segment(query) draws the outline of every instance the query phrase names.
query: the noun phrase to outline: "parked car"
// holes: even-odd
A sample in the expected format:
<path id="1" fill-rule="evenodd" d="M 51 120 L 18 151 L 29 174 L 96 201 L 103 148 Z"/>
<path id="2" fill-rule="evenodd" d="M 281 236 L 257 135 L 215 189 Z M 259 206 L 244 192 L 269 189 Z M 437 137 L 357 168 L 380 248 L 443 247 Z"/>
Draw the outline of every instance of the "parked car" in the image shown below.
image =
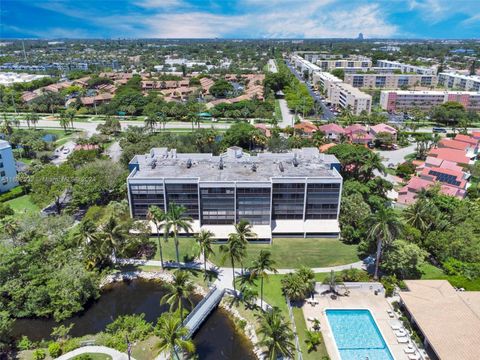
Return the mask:
<path id="1" fill-rule="evenodd" d="M 443 128 L 439 127 L 433 127 L 432 130 L 433 133 L 447 133 L 447 130 Z"/>

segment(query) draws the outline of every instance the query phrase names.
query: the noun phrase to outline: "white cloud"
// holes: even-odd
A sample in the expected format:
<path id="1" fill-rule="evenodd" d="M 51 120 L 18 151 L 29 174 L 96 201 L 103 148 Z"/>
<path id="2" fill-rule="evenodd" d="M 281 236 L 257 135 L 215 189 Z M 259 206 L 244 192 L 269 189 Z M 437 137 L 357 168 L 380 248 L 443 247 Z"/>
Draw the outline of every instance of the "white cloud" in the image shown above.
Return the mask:
<path id="1" fill-rule="evenodd" d="M 138 0 L 140 1 L 135 1 L 134 4 L 140 7 L 150 9 L 164 9 L 177 7 L 181 6 L 185 6 L 186 4 L 184 1 L 180 0 Z"/>

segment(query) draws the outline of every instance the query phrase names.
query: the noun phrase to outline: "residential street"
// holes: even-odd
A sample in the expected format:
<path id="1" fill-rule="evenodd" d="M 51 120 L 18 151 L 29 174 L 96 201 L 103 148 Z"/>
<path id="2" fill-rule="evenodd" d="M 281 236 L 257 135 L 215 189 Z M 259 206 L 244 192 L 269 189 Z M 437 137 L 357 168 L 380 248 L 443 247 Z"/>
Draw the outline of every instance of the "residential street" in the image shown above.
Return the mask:
<path id="1" fill-rule="evenodd" d="M 397 150 L 385 151 L 377 151 L 380 156 L 381 156 L 383 165 L 387 166 L 390 164 L 398 165 L 404 162 L 407 155 L 412 153 L 415 152 L 416 146 L 416 144 L 412 144 L 408 146 Z"/>

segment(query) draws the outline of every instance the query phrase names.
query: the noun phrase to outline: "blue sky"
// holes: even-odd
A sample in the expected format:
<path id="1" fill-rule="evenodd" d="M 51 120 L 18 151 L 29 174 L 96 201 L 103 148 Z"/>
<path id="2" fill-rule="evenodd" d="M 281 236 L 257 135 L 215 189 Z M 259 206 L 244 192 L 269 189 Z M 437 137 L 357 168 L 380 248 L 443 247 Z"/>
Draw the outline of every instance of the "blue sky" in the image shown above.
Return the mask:
<path id="1" fill-rule="evenodd" d="M 221 38 L 308 38 L 355 37 L 361 32 L 368 38 L 480 38 L 480 0 L 290 0 L 0 0 L 0 38 Z"/>

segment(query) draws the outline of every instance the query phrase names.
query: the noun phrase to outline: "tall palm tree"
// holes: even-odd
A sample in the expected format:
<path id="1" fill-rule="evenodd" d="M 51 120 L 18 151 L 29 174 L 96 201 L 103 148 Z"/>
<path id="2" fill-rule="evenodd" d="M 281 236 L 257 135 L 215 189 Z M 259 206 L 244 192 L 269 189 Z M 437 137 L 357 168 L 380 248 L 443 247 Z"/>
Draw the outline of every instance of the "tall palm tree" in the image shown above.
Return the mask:
<path id="1" fill-rule="evenodd" d="M 191 275 L 188 271 L 177 269 L 173 274 L 173 281 L 167 284 L 167 293 L 163 296 L 161 300 L 161 304 L 168 303 L 172 309 L 174 307 L 179 310 L 181 320 L 183 321 L 183 302 L 188 301 L 192 305 L 190 298 L 193 293 L 194 289 L 194 285 L 191 279 Z"/>
<path id="2" fill-rule="evenodd" d="M 271 257 L 271 252 L 267 250 L 261 250 L 257 259 L 253 263 L 251 267 L 249 268 L 251 277 L 260 279 L 260 289 L 261 307 L 263 310 L 263 297 L 264 279 L 268 280 L 268 276 L 267 271 L 278 273 L 277 269 L 274 267 L 275 261 Z"/>
<path id="3" fill-rule="evenodd" d="M 176 253 L 177 263 L 180 263 L 179 251 L 178 246 L 179 246 L 178 237 L 178 233 L 181 231 L 188 232 L 192 231 L 193 218 L 185 216 L 186 208 L 173 202 L 169 204 L 165 222 L 164 227 L 166 232 L 173 234 Z"/>
<path id="4" fill-rule="evenodd" d="M 214 234 L 211 231 L 203 230 L 196 234 L 195 236 L 195 240 L 197 243 L 199 247 L 200 252 L 203 254 L 204 264 L 204 273 L 205 279 L 207 276 L 207 271 L 206 264 L 207 260 L 210 255 L 214 255 L 214 251 L 212 247 L 212 245 L 217 241 L 213 238 Z"/>
<path id="5" fill-rule="evenodd" d="M 284 358 L 293 358 L 294 354 L 295 346 L 293 342 L 294 335 L 288 321 L 286 321 L 281 312 L 276 306 L 270 311 L 264 312 L 256 315 L 260 325 L 259 332 L 262 336 L 262 340 L 258 343 L 266 349 L 263 354 L 268 360 L 276 360 L 281 357 Z"/>
<path id="6" fill-rule="evenodd" d="M 160 234 L 161 229 L 164 225 L 166 220 L 166 213 L 161 209 L 157 206 L 149 206 L 147 214 L 147 220 L 153 222 L 156 228 L 157 238 L 162 270 L 164 268 L 163 257 L 163 252 Z M 164 238 L 166 238 L 166 231 L 164 231 Z"/>
<path id="7" fill-rule="evenodd" d="M 236 295 L 235 274 L 235 262 L 241 262 L 245 258 L 246 254 L 246 243 L 241 240 L 238 234 L 233 233 L 229 235 L 227 243 L 220 246 L 220 250 L 224 255 L 222 261 L 224 262 L 228 256 L 231 263 L 233 275 L 233 286 Z"/>
<path id="8" fill-rule="evenodd" d="M 59 116 L 59 122 L 61 127 L 63 127 L 65 132 L 67 132 L 67 129 L 70 122 L 65 112 L 66 111 L 62 111 Z"/>
<path id="9" fill-rule="evenodd" d="M 374 279 L 378 280 L 378 271 L 382 253 L 382 248 L 386 245 L 390 244 L 402 233 L 402 225 L 396 213 L 390 208 L 380 208 L 377 212 L 373 213 L 367 220 L 367 226 L 369 229 L 367 235 L 370 240 L 375 240 L 377 244 L 375 267 Z"/>
<path id="10" fill-rule="evenodd" d="M 369 151 L 371 152 L 368 152 L 359 170 L 365 180 L 368 180 L 372 178 L 374 170 L 377 170 L 382 173 L 385 173 L 385 168 L 379 155 L 376 153 Z"/>
<path id="11" fill-rule="evenodd" d="M 145 120 L 144 119 L 145 128 L 149 130 L 151 132 L 153 132 L 158 122 L 158 119 L 156 115 L 151 115 L 153 116 L 147 116 Z"/>
<path id="12" fill-rule="evenodd" d="M 406 223 L 416 228 L 422 232 L 422 234 L 428 230 L 432 226 L 431 218 L 432 212 L 432 208 L 426 199 L 422 198 L 417 200 L 417 201 L 405 209 L 402 213 L 402 215 Z"/>
<path id="13" fill-rule="evenodd" d="M 165 353 L 169 354 L 169 358 L 179 360 L 180 357 L 177 351 L 179 350 L 184 353 L 191 353 L 195 352 L 195 346 L 192 340 L 186 339 L 188 333 L 188 329 L 182 326 L 182 321 L 176 314 L 167 312 L 162 314 L 159 318 L 155 329 L 155 333 L 160 340 L 156 347 L 157 347 L 160 353 Z"/>
<path id="14" fill-rule="evenodd" d="M 245 219 L 241 219 L 236 225 L 235 223 L 235 231 L 240 240 L 245 246 L 246 247 L 249 239 L 256 238 L 257 234 L 252 230 L 252 226 L 249 222 L 249 221 Z M 241 267 L 241 271 L 243 275 L 243 264 L 242 260 L 240 261 Z"/>
<path id="15" fill-rule="evenodd" d="M 3 120 L 2 125 L 0 129 L 0 131 L 7 135 L 11 135 L 13 132 L 13 128 L 12 123 L 8 118 L 6 114 L 3 114 Z"/>

